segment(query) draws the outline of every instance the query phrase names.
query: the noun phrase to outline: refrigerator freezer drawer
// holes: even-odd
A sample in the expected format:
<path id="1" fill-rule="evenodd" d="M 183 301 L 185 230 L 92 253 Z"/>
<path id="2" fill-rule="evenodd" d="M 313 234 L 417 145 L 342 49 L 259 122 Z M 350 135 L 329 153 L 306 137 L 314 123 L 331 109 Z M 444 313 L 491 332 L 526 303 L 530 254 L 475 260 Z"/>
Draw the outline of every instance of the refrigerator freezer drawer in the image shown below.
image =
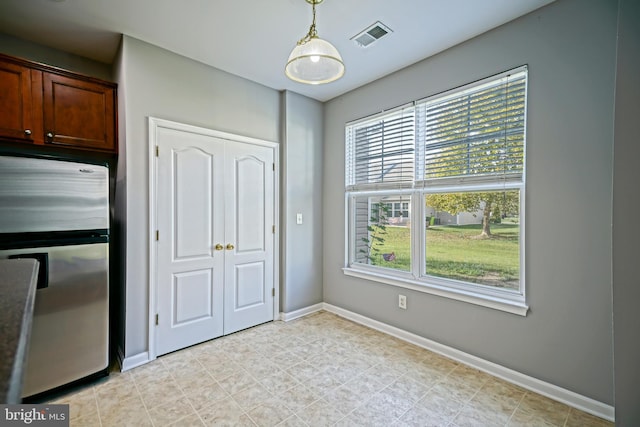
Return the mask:
<path id="1" fill-rule="evenodd" d="M 0 259 L 22 254 L 47 253 L 48 262 L 48 287 L 37 290 L 34 311 L 32 330 L 23 387 L 23 397 L 31 396 L 69 383 L 106 369 L 109 363 L 108 344 L 109 311 L 108 290 L 108 243 L 95 243 L 78 245 L 20 249 L 0 251 Z"/>

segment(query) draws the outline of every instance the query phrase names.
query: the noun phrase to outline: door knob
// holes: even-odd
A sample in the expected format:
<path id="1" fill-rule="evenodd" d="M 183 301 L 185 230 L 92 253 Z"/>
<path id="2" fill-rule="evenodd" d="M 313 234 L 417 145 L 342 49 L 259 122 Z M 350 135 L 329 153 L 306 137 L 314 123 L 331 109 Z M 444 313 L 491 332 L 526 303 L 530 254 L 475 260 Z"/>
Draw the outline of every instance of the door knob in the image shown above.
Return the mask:
<path id="1" fill-rule="evenodd" d="M 224 249 L 223 245 L 220 244 L 216 244 L 215 246 L 215 250 L 219 251 Z"/>
<path id="2" fill-rule="evenodd" d="M 226 245 L 226 249 L 228 250 L 232 250 L 234 249 L 234 245 L 230 243 Z"/>

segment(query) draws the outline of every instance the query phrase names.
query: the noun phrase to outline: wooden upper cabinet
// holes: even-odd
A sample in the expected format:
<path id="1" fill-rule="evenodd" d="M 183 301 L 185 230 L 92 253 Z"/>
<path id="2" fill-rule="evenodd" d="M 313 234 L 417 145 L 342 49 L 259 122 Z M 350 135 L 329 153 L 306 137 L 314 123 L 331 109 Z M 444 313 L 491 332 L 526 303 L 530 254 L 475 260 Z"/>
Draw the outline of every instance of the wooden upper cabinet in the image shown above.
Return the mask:
<path id="1" fill-rule="evenodd" d="M 115 93 L 114 88 L 90 81 L 86 81 L 55 74 L 43 72 L 43 103 L 45 144 L 51 144 L 98 150 L 115 151 L 116 147 L 115 138 Z"/>
<path id="2" fill-rule="evenodd" d="M 34 134 L 32 114 L 31 89 L 31 69 L 9 62 L 0 62 L 0 135 L 19 141 L 32 142 Z"/>
<path id="3" fill-rule="evenodd" d="M 110 153 L 117 153 L 116 122 L 116 84 L 4 55 L 0 55 L 0 142 L 24 142 L 36 145 L 44 145 Z"/>

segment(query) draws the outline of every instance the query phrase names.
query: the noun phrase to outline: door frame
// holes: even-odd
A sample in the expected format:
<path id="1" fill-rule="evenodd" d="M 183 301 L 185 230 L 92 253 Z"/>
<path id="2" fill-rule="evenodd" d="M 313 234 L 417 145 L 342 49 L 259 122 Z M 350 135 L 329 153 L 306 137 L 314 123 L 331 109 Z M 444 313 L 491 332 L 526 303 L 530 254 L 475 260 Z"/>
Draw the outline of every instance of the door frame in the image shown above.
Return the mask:
<path id="1" fill-rule="evenodd" d="M 157 311 L 157 285 L 157 250 L 156 241 L 157 219 L 157 159 L 156 150 L 158 129 L 163 128 L 200 134 L 234 142 L 271 148 L 274 155 L 274 221 L 275 229 L 273 253 L 274 257 L 273 278 L 275 293 L 273 300 L 273 320 L 279 320 L 280 292 L 279 276 L 280 264 L 279 257 L 280 215 L 279 211 L 280 203 L 280 190 L 279 173 L 280 169 L 279 144 L 274 142 L 225 132 L 149 116 L 148 123 L 149 199 L 149 221 L 148 238 L 149 248 L 148 271 L 149 275 L 148 292 L 149 297 L 148 312 L 148 358 L 150 362 L 157 358 L 156 345 L 157 338 L 155 324 L 155 318 Z"/>

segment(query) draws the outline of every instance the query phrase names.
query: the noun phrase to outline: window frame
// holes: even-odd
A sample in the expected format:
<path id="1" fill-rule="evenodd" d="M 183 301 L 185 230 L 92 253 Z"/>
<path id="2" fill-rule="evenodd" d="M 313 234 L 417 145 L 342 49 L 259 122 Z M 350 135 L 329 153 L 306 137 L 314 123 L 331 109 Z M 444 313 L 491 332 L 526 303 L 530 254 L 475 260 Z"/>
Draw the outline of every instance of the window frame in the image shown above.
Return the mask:
<path id="1" fill-rule="evenodd" d="M 526 300 L 525 265 L 525 241 L 526 219 L 525 211 L 526 191 L 526 128 L 528 84 L 527 66 L 522 66 L 452 90 L 444 92 L 444 96 L 459 93 L 470 92 L 486 83 L 514 74 L 524 72 L 524 117 L 522 165 L 522 172 L 519 178 L 498 175 L 488 179 L 448 179 L 439 186 L 429 185 L 424 177 L 420 175 L 420 162 L 424 162 L 425 143 L 419 141 L 420 114 L 414 110 L 415 157 L 414 180 L 412 187 L 393 185 L 375 184 L 355 185 L 349 182 L 350 177 L 345 175 L 345 261 L 343 271 L 345 275 L 418 291 L 524 316 L 528 313 L 529 307 Z M 505 191 L 508 190 L 519 190 L 519 290 L 513 290 L 434 276 L 426 275 L 426 227 L 413 226 L 426 223 L 425 197 L 429 194 L 440 193 L 480 191 Z M 355 201 L 357 197 L 385 197 L 394 195 L 401 196 L 409 195 L 411 199 L 409 217 L 411 224 L 411 266 L 409 272 L 364 263 L 356 261 Z M 348 123 L 345 127 L 345 171 L 354 169 L 355 165 L 347 165 L 349 154 L 348 132 L 350 127 L 385 118 L 385 112 Z M 443 94 L 439 94 L 422 99 L 413 103 L 414 109 L 417 103 L 426 103 L 433 99 L 443 98 Z M 406 104 L 386 112 L 392 114 L 400 109 L 408 108 Z"/>

